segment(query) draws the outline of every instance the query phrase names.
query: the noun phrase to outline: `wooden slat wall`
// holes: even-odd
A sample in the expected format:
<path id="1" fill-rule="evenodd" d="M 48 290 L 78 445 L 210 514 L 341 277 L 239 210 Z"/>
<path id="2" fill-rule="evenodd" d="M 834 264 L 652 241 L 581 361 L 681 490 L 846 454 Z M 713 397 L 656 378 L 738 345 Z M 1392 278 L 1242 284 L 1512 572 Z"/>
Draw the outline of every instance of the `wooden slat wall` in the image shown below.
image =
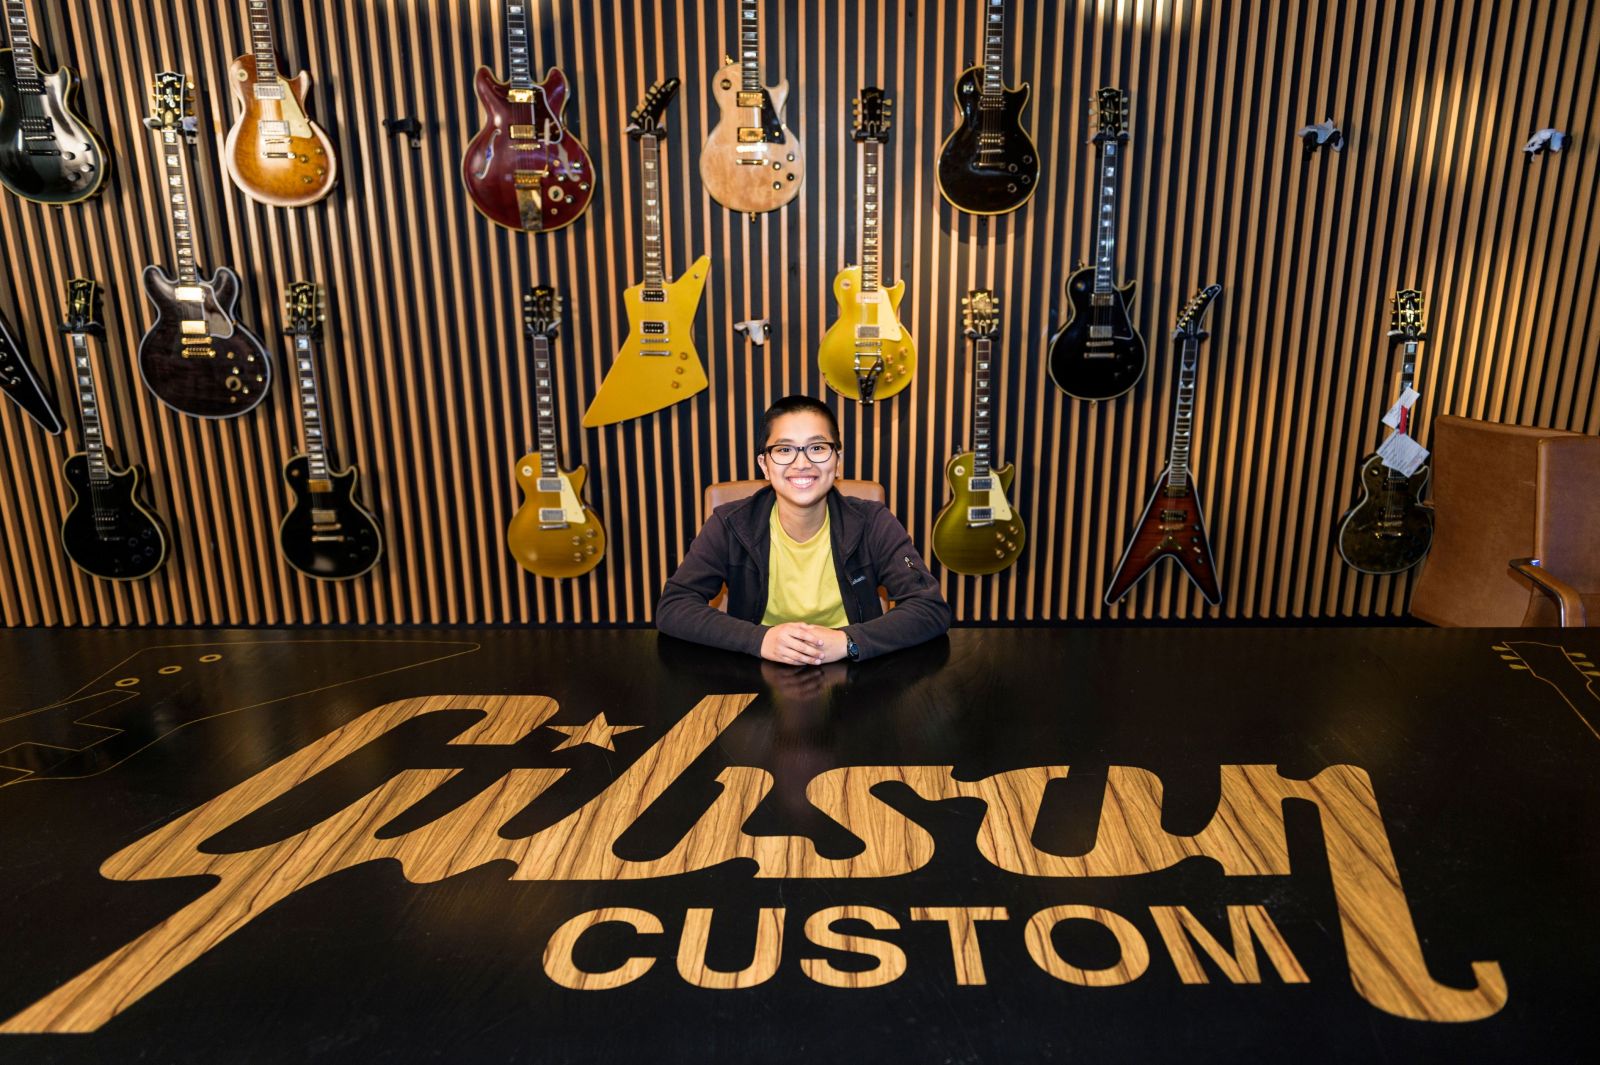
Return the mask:
<path id="1" fill-rule="evenodd" d="M 87 273 L 107 285 L 108 343 L 102 350 L 117 455 L 149 466 L 155 503 L 175 534 L 175 556 L 156 578 L 127 586 L 88 579 L 69 566 L 54 533 L 69 500 L 58 469 L 70 449 L 0 401 L 0 619 L 9 624 L 647 622 L 659 587 L 698 527 L 702 484 L 752 474 L 751 438 L 761 407 L 786 392 L 823 393 L 814 349 L 834 315 L 830 278 L 855 257 L 855 150 L 848 140 L 850 101 L 863 82 L 889 88 L 899 120 L 889 152 L 885 277 L 908 280 L 905 319 L 920 347 L 914 386 L 871 410 L 840 402 L 848 475 L 881 479 L 923 551 L 946 493 L 941 466 L 966 435 L 970 363 L 957 323 L 958 297 L 970 287 L 998 288 L 1006 310 L 998 376 L 998 458 L 1018 463 L 1016 499 L 1031 535 L 1020 564 L 997 579 L 942 578 L 961 620 L 1175 617 L 1299 618 L 1403 614 L 1410 580 L 1361 577 L 1338 562 L 1332 532 L 1394 392 L 1386 298 L 1404 284 L 1425 290 L 1434 339 L 1421 350 L 1419 436 L 1438 412 L 1600 433 L 1600 341 L 1590 311 L 1600 279 L 1595 114 L 1600 35 L 1590 4 L 1312 0 L 1305 5 L 1012 0 L 1006 79 L 1033 83 L 1030 119 L 1044 168 L 1038 195 L 1019 213 L 990 221 L 953 213 L 934 187 L 935 155 L 954 122 L 951 82 L 979 50 L 979 0 L 763 0 L 767 70 L 794 84 L 788 115 L 810 157 L 803 196 L 786 211 L 750 222 L 711 203 L 698 181 L 698 148 L 714 119 L 708 80 L 738 29 L 735 0 L 534 0 L 535 69 L 560 64 L 575 84 L 569 117 L 601 168 L 600 196 L 576 227 L 535 238 L 497 230 L 474 213 L 457 182 L 458 158 L 480 119 L 469 81 L 480 62 L 505 71 L 501 4 L 488 0 L 281 0 L 277 19 L 285 66 L 314 72 L 313 110 L 340 150 L 343 184 L 326 203 L 295 211 L 260 208 L 226 182 L 218 151 L 233 114 L 224 72 L 246 45 L 243 0 L 32 0 L 46 48 L 85 73 L 87 111 L 116 154 L 116 179 L 97 203 L 56 211 L 0 195 L 6 282 L 0 304 L 68 404 L 67 356 L 55 330 L 68 277 Z M 202 142 L 194 158 L 205 262 L 241 272 L 245 321 L 275 337 L 286 281 L 308 277 L 329 287 L 326 395 L 337 458 L 359 464 L 389 551 L 373 575 L 335 586 L 302 579 L 277 558 L 274 533 L 286 502 L 279 471 L 296 441 L 289 385 L 257 412 L 223 424 L 175 416 L 139 387 L 133 355 L 148 318 L 136 281 L 143 264 L 171 260 L 153 136 L 141 126 L 151 75 L 172 67 L 201 85 Z M 591 432 L 577 425 L 626 330 L 619 292 L 642 274 L 636 154 L 621 127 L 651 79 L 682 76 L 665 159 L 670 272 L 712 254 L 700 344 L 711 389 L 658 415 Z M 1102 84 L 1124 85 L 1134 98 L 1120 260 L 1141 283 L 1137 313 L 1153 354 L 1152 370 L 1129 397 L 1095 407 L 1065 399 L 1046 380 L 1042 345 L 1063 314 L 1062 281 L 1092 242 L 1088 98 Z M 586 462 L 612 544 L 592 576 L 559 584 L 525 575 L 503 550 L 503 531 L 518 502 L 510 467 L 536 434 L 516 300 L 540 280 L 570 297 L 557 377 L 565 459 Z M 1211 280 L 1225 285 L 1202 356 L 1194 455 L 1226 588 L 1215 610 L 1165 571 L 1112 611 L 1099 598 L 1167 445 L 1173 385 L 1169 322 L 1195 288 Z M 1307 153 L 1294 129 L 1332 115 L 1349 138 L 1344 152 Z M 1576 134 L 1564 154 L 1528 161 L 1519 147 L 1544 125 Z M 420 150 L 383 130 L 380 119 L 410 114 L 427 124 Z M 746 317 L 770 317 L 775 339 L 755 348 L 731 328 Z"/>

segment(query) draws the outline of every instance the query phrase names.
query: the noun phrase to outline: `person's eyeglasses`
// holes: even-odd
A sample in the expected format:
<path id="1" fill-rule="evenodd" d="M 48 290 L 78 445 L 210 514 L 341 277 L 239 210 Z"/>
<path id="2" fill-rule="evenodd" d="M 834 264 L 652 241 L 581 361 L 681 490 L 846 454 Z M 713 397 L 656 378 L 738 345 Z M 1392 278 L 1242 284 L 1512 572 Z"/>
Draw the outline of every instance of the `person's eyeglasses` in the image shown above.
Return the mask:
<path id="1" fill-rule="evenodd" d="M 810 462 L 818 465 L 828 462 L 839 449 L 839 445 L 833 442 L 817 441 L 806 445 L 802 448 L 786 444 L 770 445 L 761 450 L 772 461 L 778 465 L 785 466 L 792 464 L 803 449 Z"/>

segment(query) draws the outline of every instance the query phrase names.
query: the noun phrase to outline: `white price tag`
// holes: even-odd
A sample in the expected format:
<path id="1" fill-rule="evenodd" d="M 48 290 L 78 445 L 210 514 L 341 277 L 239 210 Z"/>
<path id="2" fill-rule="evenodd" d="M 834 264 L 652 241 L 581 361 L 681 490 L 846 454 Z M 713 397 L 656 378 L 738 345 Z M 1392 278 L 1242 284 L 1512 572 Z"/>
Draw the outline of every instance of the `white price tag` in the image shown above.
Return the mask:
<path id="1" fill-rule="evenodd" d="M 1420 397 L 1420 393 L 1407 386 L 1397 402 L 1391 407 L 1382 420 L 1383 424 L 1395 429 L 1399 429 L 1401 411 L 1410 409 Z"/>
<path id="2" fill-rule="evenodd" d="M 1429 451 L 1406 434 L 1401 432 L 1395 432 L 1388 437 L 1379 448 L 1377 453 L 1384 465 L 1405 477 L 1409 477 L 1419 469 L 1429 456 Z"/>

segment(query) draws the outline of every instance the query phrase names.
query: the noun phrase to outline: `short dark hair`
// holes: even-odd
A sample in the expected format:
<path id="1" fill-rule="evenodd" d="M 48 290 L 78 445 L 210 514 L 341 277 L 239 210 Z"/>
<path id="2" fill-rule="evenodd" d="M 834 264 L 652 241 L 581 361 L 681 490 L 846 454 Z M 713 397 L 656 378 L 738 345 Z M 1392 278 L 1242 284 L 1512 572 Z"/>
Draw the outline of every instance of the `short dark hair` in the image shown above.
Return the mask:
<path id="1" fill-rule="evenodd" d="M 764 446 L 770 437 L 774 422 L 779 418 L 790 414 L 808 412 L 819 414 L 827 421 L 832 435 L 831 439 L 836 444 L 840 442 L 840 432 L 837 419 L 832 410 L 821 401 L 809 396 L 801 395 L 790 395 L 782 398 L 773 403 L 766 411 L 763 417 L 760 446 Z"/>

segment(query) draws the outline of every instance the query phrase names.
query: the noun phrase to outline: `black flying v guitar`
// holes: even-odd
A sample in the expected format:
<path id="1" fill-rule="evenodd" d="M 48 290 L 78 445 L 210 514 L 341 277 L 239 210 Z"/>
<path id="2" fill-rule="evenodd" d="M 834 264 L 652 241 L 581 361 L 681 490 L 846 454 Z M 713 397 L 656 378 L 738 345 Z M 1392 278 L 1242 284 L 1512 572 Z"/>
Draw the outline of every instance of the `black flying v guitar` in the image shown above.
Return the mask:
<path id="1" fill-rule="evenodd" d="M 1219 577 L 1190 463 L 1194 401 L 1199 343 L 1209 335 L 1202 327 L 1203 318 L 1221 288 L 1213 283 L 1194 296 L 1178 318 L 1173 335 L 1179 346 L 1179 373 L 1168 464 L 1158 478 L 1143 513 L 1112 578 L 1104 600 L 1109 605 L 1121 599 L 1165 557 L 1175 561 L 1212 606 L 1220 601 Z"/>
<path id="2" fill-rule="evenodd" d="M 47 433 L 57 436 L 63 429 L 63 423 L 53 400 L 36 374 L 21 345 L 4 316 L 0 313 L 0 388 Z"/>
<path id="3" fill-rule="evenodd" d="M 298 409 L 302 451 L 287 462 L 283 475 L 294 496 L 294 506 L 279 526 L 280 551 L 292 567 L 310 577 L 331 580 L 355 578 L 373 568 L 382 553 L 382 538 L 375 519 L 354 498 L 359 475 L 354 465 L 342 471 L 332 471 L 326 440 L 313 342 L 321 337 L 321 293 L 312 282 L 292 282 L 286 299 L 288 323 L 285 333 L 292 338 L 298 383 Z"/>
<path id="4" fill-rule="evenodd" d="M 963 71 L 954 88 L 962 122 L 945 141 L 939 157 L 937 181 L 941 193 L 955 208 L 972 214 L 993 215 L 1014 211 L 1030 199 L 1038 179 L 1037 151 L 1020 121 L 1031 91 L 1027 82 L 1008 90 L 1001 79 L 1004 50 L 1004 0 L 984 0 L 983 63 Z"/>
<path id="5" fill-rule="evenodd" d="M 190 87 L 182 75 L 166 71 L 156 76 L 152 90 L 152 115 L 145 124 L 158 134 L 176 256 L 177 278 L 150 264 L 141 275 L 144 292 L 158 316 L 139 344 L 139 367 L 145 384 L 159 400 L 178 411 L 200 417 L 233 417 L 251 410 L 267 396 L 273 373 L 272 361 L 260 340 L 234 318 L 240 287 L 238 275 L 221 266 L 208 278 L 202 277 L 196 264 L 194 204 L 186 180 L 185 152 L 197 133 Z"/>
<path id="6" fill-rule="evenodd" d="M 71 280 L 66 317 L 62 329 L 70 338 L 73 370 L 84 450 L 67 458 L 63 474 L 73 494 L 73 504 L 61 527 L 63 547 L 74 565 L 96 577 L 117 580 L 132 580 L 148 576 L 162 565 L 167 555 L 167 539 L 159 520 L 137 500 L 143 473 L 137 465 L 118 470 L 112 465 L 104 439 L 104 426 L 87 336 L 105 336 L 98 314 L 98 286 L 91 280 Z"/>
<path id="7" fill-rule="evenodd" d="M 1117 88 L 1102 88 L 1097 94 L 1097 131 L 1093 139 L 1099 146 L 1100 161 L 1097 199 L 1095 265 L 1078 268 L 1068 280 L 1066 293 L 1071 305 L 1068 321 L 1049 343 L 1048 372 L 1053 383 L 1071 397 L 1090 401 L 1111 399 L 1130 390 L 1142 377 L 1146 364 L 1145 342 L 1135 329 L 1130 312 L 1135 296 L 1136 281 L 1119 287 L 1115 282 L 1116 188 L 1127 131 L 1128 94 Z"/>
<path id="8" fill-rule="evenodd" d="M 1407 477 L 1386 465 L 1378 452 L 1364 458 L 1359 477 L 1361 495 L 1355 506 L 1340 519 L 1337 546 L 1344 561 L 1358 571 L 1376 575 L 1398 574 L 1417 565 L 1430 549 L 1433 533 L 1433 512 L 1419 503 L 1430 476 L 1429 466 L 1425 463 Z M 1413 387 L 1417 345 L 1426 338 L 1422 292 L 1407 288 L 1393 296 L 1392 326 L 1388 337 L 1404 346 L 1400 379 L 1402 395 Z M 1410 433 L 1410 407 L 1401 407 L 1397 433 Z"/>
<path id="9" fill-rule="evenodd" d="M 11 47 L 0 51 L 0 182 L 20 196 L 36 202 L 55 205 L 75 203 L 97 194 L 103 186 L 107 168 L 107 152 L 96 134 L 74 108 L 80 84 L 75 73 L 65 65 L 53 74 L 40 76 L 25 0 L 4 0 Z"/>

